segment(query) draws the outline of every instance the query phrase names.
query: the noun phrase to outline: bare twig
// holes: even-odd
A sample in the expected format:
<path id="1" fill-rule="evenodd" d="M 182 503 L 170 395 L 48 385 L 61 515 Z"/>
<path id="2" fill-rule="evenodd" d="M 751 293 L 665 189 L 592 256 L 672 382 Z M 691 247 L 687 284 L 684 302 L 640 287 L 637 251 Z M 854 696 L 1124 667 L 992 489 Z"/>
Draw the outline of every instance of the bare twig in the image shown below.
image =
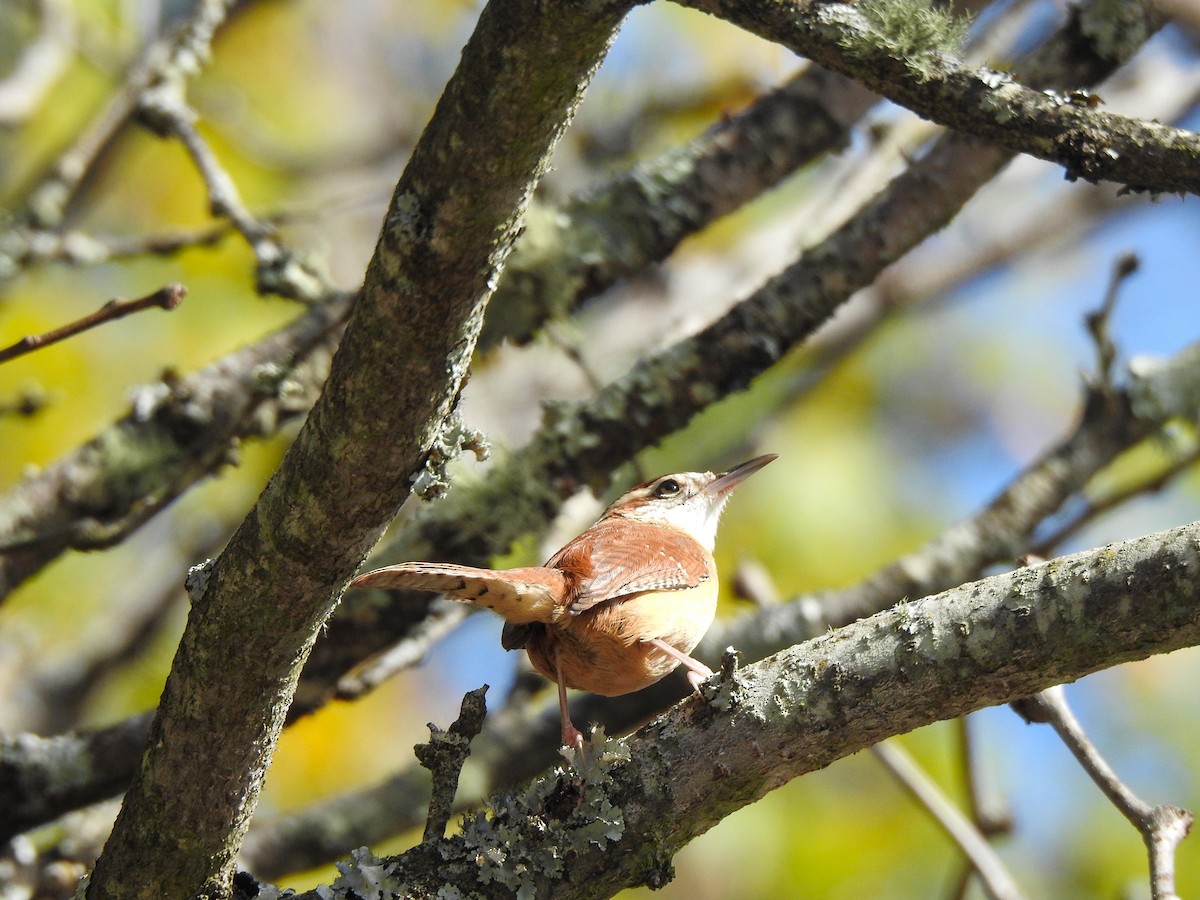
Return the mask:
<path id="1" fill-rule="evenodd" d="M 1145 478 L 1112 491 L 1097 499 L 1090 499 L 1083 508 L 1074 511 L 1070 518 L 1060 524 L 1049 534 L 1042 537 L 1030 548 L 1030 552 L 1042 557 L 1049 557 L 1068 538 L 1100 516 L 1123 505 L 1134 497 L 1159 492 L 1174 480 L 1200 462 L 1200 444 L 1184 448 L 1172 448 L 1173 457 L 1158 471 Z M 1169 437 L 1169 433 L 1164 432 L 1164 438 Z"/>
<path id="2" fill-rule="evenodd" d="M 432 773 L 433 783 L 428 816 L 422 841 L 436 841 L 443 837 L 453 811 L 458 782 L 462 767 L 470 753 L 470 741 L 480 733 L 486 713 L 485 696 L 489 686 L 485 684 L 480 688 L 467 693 L 462 702 L 459 715 L 447 733 L 430 722 L 429 726 L 431 737 L 429 743 L 415 745 L 414 751 L 420 764 Z"/>
<path id="3" fill-rule="evenodd" d="M 139 113 L 143 121 L 157 133 L 177 137 L 193 161 L 206 189 L 211 214 L 227 218 L 252 248 L 257 262 L 257 285 L 260 291 L 310 302 L 327 298 L 334 291 L 323 275 L 276 240 L 273 226 L 252 215 L 244 204 L 233 180 L 195 124 L 196 114 L 184 100 L 181 83 L 168 81 L 142 93 L 139 105 Z"/>
<path id="4" fill-rule="evenodd" d="M 199 71 L 201 61 L 207 58 L 215 30 L 223 23 L 229 8 L 238 0 L 201 0 L 195 4 L 193 14 L 174 34 L 152 46 L 127 77 L 125 86 L 69 148 L 59 156 L 49 176 L 31 192 L 27 204 L 26 219 L 37 227 L 52 228 L 61 224 L 67 207 L 98 158 L 135 111 L 140 93 L 166 80 L 188 77 Z"/>
<path id="5" fill-rule="evenodd" d="M 918 803 L 922 805 L 967 857 L 982 881 L 985 890 L 993 900 L 1016 900 L 1023 896 L 1012 877 L 982 833 L 956 808 L 917 764 L 913 758 L 894 740 L 873 745 L 872 752 Z"/>
<path id="6" fill-rule="evenodd" d="M 1013 704 L 1018 713 L 1030 721 L 1049 724 L 1060 737 L 1087 773 L 1105 795 L 1142 835 L 1149 854 L 1151 895 L 1154 900 L 1176 900 L 1175 883 L 1175 849 L 1188 833 L 1194 816 L 1186 810 L 1168 805 L 1150 806 L 1133 793 L 1120 779 L 1091 742 L 1068 706 L 1063 688 L 1057 686 Z"/>
<path id="7" fill-rule="evenodd" d="M 1124 252 L 1115 261 L 1104 300 L 1100 308 L 1086 316 L 1085 322 L 1095 344 L 1097 357 L 1097 378 L 1100 385 L 1111 386 L 1112 367 L 1116 357 L 1116 347 L 1109 332 L 1109 325 L 1121 285 L 1128 277 L 1137 272 L 1139 265 L 1139 258 L 1133 252 Z"/>
<path id="8" fill-rule="evenodd" d="M 98 235 L 76 230 L 47 230 L 30 227 L 16 228 L 0 236 L 0 279 L 11 277 L 21 271 L 38 263 L 61 263 L 78 266 L 91 266 L 113 261 L 150 255 L 169 256 L 189 248 L 214 246 L 233 230 L 231 223 L 223 222 L 206 228 L 182 231 L 169 231 L 143 235 Z"/>
<path id="9" fill-rule="evenodd" d="M 974 736 L 970 716 L 956 718 L 957 735 L 962 757 L 961 767 L 967 806 L 975 829 L 986 838 L 1009 833 L 1012 829 L 1012 817 L 1006 801 L 998 794 L 988 789 L 977 751 L 977 742 Z M 948 896 L 957 900 L 966 897 L 975 869 L 969 859 L 957 875 Z"/>
<path id="10" fill-rule="evenodd" d="M 186 288 L 178 284 L 170 284 L 144 297 L 134 300 L 113 299 L 104 304 L 98 311 L 59 328 L 38 336 L 27 336 L 8 347 L 0 350 L 0 364 L 17 357 L 61 341 L 98 326 L 144 310 L 156 307 L 169 311 L 175 309 L 186 295 Z"/>
<path id="11" fill-rule="evenodd" d="M 970 717 L 962 717 L 956 720 L 959 724 L 965 785 L 971 817 L 977 829 L 986 836 L 1006 834 L 1012 830 L 1012 816 L 1007 804 L 1000 800 L 995 792 L 987 790 L 984 773 L 981 769 Z"/>

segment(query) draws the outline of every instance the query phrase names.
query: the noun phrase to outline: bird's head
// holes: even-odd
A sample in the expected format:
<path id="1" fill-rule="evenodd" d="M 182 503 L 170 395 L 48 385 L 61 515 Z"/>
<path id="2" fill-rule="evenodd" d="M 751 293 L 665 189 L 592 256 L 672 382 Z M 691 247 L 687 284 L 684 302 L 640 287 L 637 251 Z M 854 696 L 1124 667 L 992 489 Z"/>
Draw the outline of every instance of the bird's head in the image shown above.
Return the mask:
<path id="1" fill-rule="evenodd" d="M 733 489 L 748 477 L 778 457 L 775 453 L 769 454 L 745 462 L 723 472 L 686 472 L 663 475 L 635 487 L 624 494 L 608 507 L 604 516 L 618 516 L 672 526 L 687 532 L 711 552 L 713 548 L 720 515 Z"/>

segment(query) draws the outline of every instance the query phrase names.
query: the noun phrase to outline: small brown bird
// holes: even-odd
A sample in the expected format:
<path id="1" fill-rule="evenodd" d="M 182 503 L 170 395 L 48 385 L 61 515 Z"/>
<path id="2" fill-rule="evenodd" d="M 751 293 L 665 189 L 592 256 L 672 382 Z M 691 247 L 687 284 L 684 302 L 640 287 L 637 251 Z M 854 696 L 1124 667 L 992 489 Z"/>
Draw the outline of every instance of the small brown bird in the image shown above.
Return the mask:
<path id="1" fill-rule="evenodd" d="M 411 562 L 378 569 L 356 577 L 349 586 L 430 591 L 490 608 L 506 619 L 501 642 L 506 649 L 524 648 L 536 670 L 558 686 L 564 745 L 582 747 L 583 737 L 570 720 L 566 696 L 568 687 L 608 696 L 630 693 L 655 683 L 682 663 L 689 669 L 688 678 L 695 689 L 713 672 L 689 655 L 714 620 L 718 590 L 716 566 L 712 555 L 719 516 L 734 487 L 777 457 L 770 453 L 721 472 L 666 474 L 634 488 L 612 503 L 597 522 L 558 551 L 544 566 L 494 570 L 445 563 Z"/>

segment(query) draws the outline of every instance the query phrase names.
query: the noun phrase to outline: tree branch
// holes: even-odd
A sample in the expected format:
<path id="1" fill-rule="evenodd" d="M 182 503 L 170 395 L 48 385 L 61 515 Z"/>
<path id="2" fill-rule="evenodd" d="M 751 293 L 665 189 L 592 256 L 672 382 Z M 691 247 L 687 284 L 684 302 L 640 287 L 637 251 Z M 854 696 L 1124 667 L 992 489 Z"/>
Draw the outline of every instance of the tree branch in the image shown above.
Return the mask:
<path id="1" fill-rule="evenodd" d="M 71 337 L 98 326 L 150 308 L 158 308 L 169 311 L 177 308 L 187 294 L 186 287 L 173 283 L 143 297 L 134 300 L 114 299 L 107 302 L 96 312 L 41 335 L 25 337 L 6 348 L 0 349 L 0 364 Z"/>
<path id="2" fill-rule="evenodd" d="M 0 826 L 0 841 L 6 841 L 23 832 L 52 820 L 67 812 L 117 795 L 128 786 L 133 769 L 143 750 L 152 714 L 147 713 L 106 728 L 46 738 L 26 734 L 0 741 L 0 806 L 7 811 Z"/>
<path id="3" fill-rule="evenodd" d="M 902 746 L 892 740 L 875 744 L 871 749 L 875 756 L 912 797 L 926 810 L 963 853 L 982 882 L 985 891 L 992 900 L 1020 900 L 1023 896 L 1001 859 L 980 831 L 948 798 Z"/>
<path id="4" fill-rule="evenodd" d="M 602 759 L 579 773 L 551 772 L 512 794 L 492 798 L 486 809 L 468 820 L 461 835 L 415 848 L 364 873 L 363 864 L 342 864 L 344 875 L 323 897 L 344 897 L 369 874 L 384 888 L 405 896 L 433 896 L 446 886 L 495 898 L 523 889 L 542 897 L 605 897 L 633 884 L 661 885 L 669 876 L 671 858 L 681 847 L 726 816 L 786 782 L 891 736 L 1035 692 L 1110 666 L 1200 643 L 1200 584 L 1192 575 L 1200 565 L 1200 523 L 995 576 L 880 613 L 775 655 L 705 688 L 705 699 L 684 702 L 625 741 L 605 742 Z"/>
<path id="5" fill-rule="evenodd" d="M 0 600 L 67 549 L 93 549 L 114 545 L 195 483 L 226 465 L 238 439 L 274 433 L 281 425 L 309 409 L 311 398 L 327 372 L 329 358 L 350 305 L 347 297 L 313 308 L 276 333 L 184 378 L 169 378 L 138 390 L 130 413 L 87 443 L 50 466 L 21 480 L 0 502 Z"/>
<path id="6" fill-rule="evenodd" d="M 1068 179 L 1117 182 L 1137 191 L 1200 193 L 1200 179 L 1193 161 L 1200 152 L 1200 136 L 1188 131 L 1098 110 L 1089 94 L 1043 92 L 1020 84 L 1006 73 L 967 67 L 955 59 L 954 25 L 947 21 L 923 34 L 913 24 L 919 15 L 929 19 L 929 6 L 904 0 L 874 0 L 866 4 L 814 3 L 803 0 L 746 3 L 739 0 L 677 0 L 683 5 L 710 13 L 854 79 L 896 103 L 932 121 L 1001 146 L 1063 165 Z M 1161 18 L 1145 9 L 1120 8 L 1129 21 L 1114 22 L 1105 17 L 1113 14 L 1097 3 L 1078 16 L 1081 32 L 1094 38 L 1097 51 L 1108 58 L 1125 58 L 1161 24 Z M 1072 90 L 1090 84 L 1090 80 L 1069 86 Z"/>
<path id="7" fill-rule="evenodd" d="M 1151 892 L 1152 900 L 1178 900 L 1175 890 L 1175 849 L 1188 833 L 1193 822 L 1192 813 L 1177 807 L 1165 805 L 1152 807 L 1140 798 L 1119 778 L 1087 736 L 1066 701 L 1065 694 L 1060 685 L 1012 704 L 1018 713 L 1028 721 L 1049 724 L 1059 736 L 1087 774 L 1115 807 L 1138 830 L 1149 852 Z"/>
<path id="8" fill-rule="evenodd" d="M 409 477 L 421 469 L 456 402 L 468 369 L 484 306 L 513 240 L 530 193 L 626 11 L 624 4 L 591 5 L 586 16 L 574 7 L 518 0 L 493 0 L 485 10 L 394 194 L 376 251 L 324 391 L 271 482 L 215 563 L 194 571 L 188 582 L 193 605 L 151 732 L 147 752 L 88 887 L 90 898 L 228 896 L 234 862 L 305 658 L 345 584 L 409 493 Z"/>
<path id="9" fill-rule="evenodd" d="M 487 350 L 506 338 L 526 343 L 547 320 L 561 319 L 620 280 L 666 258 L 683 239 L 773 187 L 807 163 L 847 142 L 850 128 L 879 98 L 855 83 L 813 65 L 736 115 L 723 119 L 698 138 L 624 172 L 553 207 L 533 206 L 528 229 L 505 271 L 481 333 L 480 347 Z"/>

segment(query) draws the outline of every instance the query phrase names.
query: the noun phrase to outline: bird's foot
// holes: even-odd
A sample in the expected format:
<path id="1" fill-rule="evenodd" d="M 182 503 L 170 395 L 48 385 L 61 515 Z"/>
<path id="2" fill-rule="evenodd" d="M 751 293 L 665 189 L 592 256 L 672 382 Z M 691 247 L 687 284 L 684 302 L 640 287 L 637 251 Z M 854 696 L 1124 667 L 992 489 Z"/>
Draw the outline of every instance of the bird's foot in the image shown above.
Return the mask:
<path id="1" fill-rule="evenodd" d="M 696 693 L 701 694 L 700 685 L 714 674 L 712 670 L 704 664 L 660 639 L 652 638 L 645 641 L 668 655 L 674 657 L 688 669 L 687 678 Z"/>
<path id="2" fill-rule="evenodd" d="M 713 671 L 703 664 L 693 660 L 696 666 L 690 666 L 686 676 L 693 689 L 697 694 L 701 694 L 701 688 L 702 684 L 714 675 Z"/>
<path id="3" fill-rule="evenodd" d="M 572 748 L 578 751 L 582 751 L 584 744 L 584 736 L 573 724 L 569 719 L 563 721 L 562 726 L 562 746 L 568 748 Z"/>

